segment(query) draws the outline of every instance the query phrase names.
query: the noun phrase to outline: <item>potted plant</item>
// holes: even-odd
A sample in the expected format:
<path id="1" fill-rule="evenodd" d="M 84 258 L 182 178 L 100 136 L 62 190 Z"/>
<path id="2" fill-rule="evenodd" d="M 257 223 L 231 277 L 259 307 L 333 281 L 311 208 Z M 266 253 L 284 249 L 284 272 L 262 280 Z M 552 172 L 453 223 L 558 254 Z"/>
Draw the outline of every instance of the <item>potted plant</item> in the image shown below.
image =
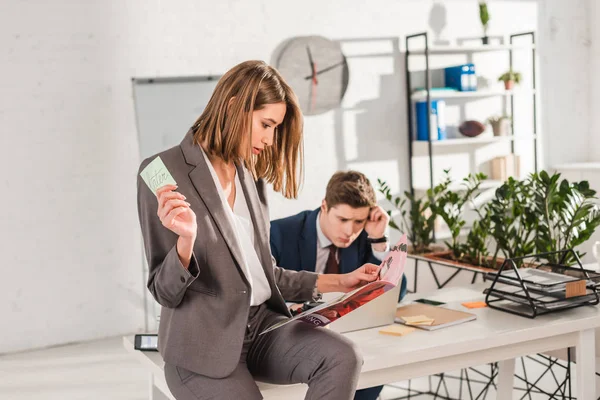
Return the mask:
<path id="1" fill-rule="evenodd" d="M 488 29 L 488 25 L 490 18 L 489 12 L 488 11 L 488 7 L 486 2 L 480 2 L 479 5 L 479 13 L 480 19 L 483 29 L 484 35 L 482 39 L 482 43 L 485 45 L 489 44 L 489 39 L 487 33 Z"/>
<path id="2" fill-rule="evenodd" d="M 430 199 L 426 197 L 422 198 L 418 198 L 409 192 L 405 191 L 403 197 L 397 196 L 394 198 L 389 187 L 385 181 L 378 179 L 378 191 L 384 195 L 386 199 L 400 214 L 400 220 L 397 224 L 394 219 L 392 210 L 386 211 L 390 216 L 389 226 L 393 229 L 406 233 L 409 240 L 412 245 L 411 254 L 423 254 L 433 251 L 433 233 L 436 216 L 430 209 Z"/>
<path id="3" fill-rule="evenodd" d="M 505 115 L 500 116 L 492 116 L 487 119 L 487 122 L 491 125 L 494 136 L 505 136 L 509 135 L 511 117 Z"/>
<path id="4" fill-rule="evenodd" d="M 507 90 L 511 90 L 513 89 L 515 84 L 519 84 L 521 81 L 522 75 L 518 72 L 516 72 L 511 69 L 500 76 L 498 79 L 499 82 L 504 82 L 505 88 Z"/>
<path id="5" fill-rule="evenodd" d="M 491 225 L 490 232 L 495 242 L 495 251 L 492 264 L 494 268 L 500 267 L 497 263 L 499 253 L 505 258 L 521 257 L 532 254 L 536 251 L 535 241 L 538 216 L 533 206 L 533 189 L 530 180 L 519 181 L 511 177 L 495 192 L 495 196 L 489 204 Z"/>
<path id="6" fill-rule="evenodd" d="M 574 248 L 588 240 L 600 224 L 600 209 L 596 202 L 596 192 L 590 188 L 588 181 L 576 182 L 571 184 L 564 178 L 559 185 L 560 174 L 556 173 L 550 176 L 545 170 L 537 174 L 533 174 L 530 179 L 533 193 L 533 203 L 537 218 L 535 241 L 535 245 L 538 253 L 550 252 Z M 569 265 L 575 262 L 574 256 L 570 252 L 562 263 Z M 556 255 L 549 257 L 548 261 L 552 263 L 558 263 L 562 260 L 555 259 Z M 578 257 L 582 255 L 577 252 Z"/>
<path id="7" fill-rule="evenodd" d="M 490 235 L 491 223 L 491 211 L 488 206 L 484 206 L 482 211 L 476 209 L 479 219 L 474 221 L 472 226 L 467 236 L 464 246 L 464 254 L 463 261 L 465 260 L 474 265 L 488 268 L 496 265 L 495 258 L 490 260 L 490 253 L 489 249 L 491 234 Z"/>
<path id="8" fill-rule="evenodd" d="M 390 219 L 390 227 L 407 233 L 413 245 L 413 253 L 422 254 L 432 260 L 471 268 L 476 267 L 483 270 L 498 269 L 506 258 L 514 258 L 575 248 L 589 239 L 600 225 L 600 206 L 597 202 L 596 191 L 590 189 L 588 181 L 570 183 L 566 180 L 560 181 L 560 174 L 549 175 L 546 171 L 530 175 L 527 179 L 521 180 L 510 178 L 496 190 L 493 199 L 483 206 L 475 207 L 474 200 L 478 197 L 481 183 L 487 177 L 483 174 L 470 175 L 463 180 L 462 189 L 452 190 L 449 170 L 445 170 L 446 176 L 441 183 L 427 191 L 426 197 L 418 198 L 405 191 L 403 198 L 398 197 L 394 199 L 386 182 L 379 180 L 380 191 L 402 216 L 399 225 Z M 445 242 L 447 249 L 443 251 L 436 250 L 433 238 L 434 223 L 437 217 L 442 218 L 450 230 L 451 240 Z M 466 224 L 464 212 L 468 203 L 476 211 L 477 217 L 464 240 L 459 239 Z M 544 257 L 549 263 L 572 265 L 576 260 L 572 252 L 563 261 L 552 255 Z M 574 250 L 578 257 L 583 255 Z"/>
<path id="9" fill-rule="evenodd" d="M 444 242 L 448 248 L 449 252 L 445 254 L 433 254 L 430 256 L 445 258 L 455 261 L 459 261 L 465 256 L 465 247 L 459 240 L 461 230 L 466 224 L 463 211 L 466 205 L 478 196 L 477 192 L 483 180 L 487 178 L 485 174 L 479 173 L 475 175 L 471 174 L 462 181 L 463 190 L 457 191 L 448 190 L 451 183 L 448 170 L 445 170 L 446 176 L 445 180 L 434 188 L 429 190 L 429 197 L 436 195 L 436 201 L 431 202 L 430 207 L 434 213 L 440 216 L 444 221 L 448 227 L 451 237 L 451 241 Z"/>

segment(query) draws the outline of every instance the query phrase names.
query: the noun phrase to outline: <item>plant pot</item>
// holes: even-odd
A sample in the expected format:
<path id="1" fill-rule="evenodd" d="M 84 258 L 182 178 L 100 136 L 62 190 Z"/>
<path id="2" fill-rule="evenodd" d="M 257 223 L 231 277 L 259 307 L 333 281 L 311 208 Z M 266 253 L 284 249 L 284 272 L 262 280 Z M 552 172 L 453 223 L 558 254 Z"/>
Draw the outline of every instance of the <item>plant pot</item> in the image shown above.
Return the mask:
<path id="1" fill-rule="evenodd" d="M 479 266 L 467 263 L 467 262 L 453 260 L 451 256 L 453 251 L 443 251 L 445 252 L 440 252 L 424 254 L 423 257 L 446 264 L 451 264 L 455 266 L 471 270 L 475 270 L 483 272 L 494 272 L 499 269 L 504 261 L 503 259 L 496 259 L 497 268 L 496 269 Z"/>
<path id="2" fill-rule="evenodd" d="M 510 80 L 506 81 L 504 81 L 505 89 L 508 90 L 513 90 L 514 86 L 514 81 Z"/>
<path id="3" fill-rule="evenodd" d="M 501 120 L 496 122 L 492 122 L 490 123 L 492 127 L 494 137 L 495 136 L 508 136 L 509 134 L 510 129 L 511 125 L 509 119 L 503 119 Z"/>
<path id="4" fill-rule="evenodd" d="M 425 251 L 421 252 L 416 252 L 413 246 L 411 244 L 408 249 L 408 253 L 412 255 L 423 256 L 427 254 L 442 252 L 446 251 L 446 247 L 445 246 L 433 244 L 428 247 Z"/>
<path id="5" fill-rule="evenodd" d="M 484 36 L 483 38 L 482 36 L 482 44 L 484 45 L 488 45 L 489 43 L 489 38 L 488 36 Z"/>

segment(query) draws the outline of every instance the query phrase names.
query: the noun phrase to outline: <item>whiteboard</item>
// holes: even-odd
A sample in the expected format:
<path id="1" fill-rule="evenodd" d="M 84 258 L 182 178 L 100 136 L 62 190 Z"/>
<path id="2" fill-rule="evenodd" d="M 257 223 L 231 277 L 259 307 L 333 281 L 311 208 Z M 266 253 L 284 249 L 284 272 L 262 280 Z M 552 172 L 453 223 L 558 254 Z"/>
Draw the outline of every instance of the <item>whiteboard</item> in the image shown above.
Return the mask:
<path id="1" fill-rule="evenodd" d="M 141 160 L 181 143 L 185 134 L 201 114 L 205 108 L 215 88 L 220 76 L 211 75 L 207 76 L 167 78 L 134 78 L 132 81 L 138 136 L 139 149 Z"/>
<path id="2" fill-rule="evenodd" d="M 133 86 L 134 103 L 138 134 L 139 151 L 141 160 L 167 149 L 180 144 L 184 136 L 206 107 L 220 76 L 199 76 L 197 77 L 163 78 L 132 78 Z M 148 268 L 145 256 L 142 252 L 142 275 L 144 300 L 145 332 L 156 332 L 158 327 L 158 317 L 160 313 L 160 307 L 148 293 L 145 285 L 148 275 Z"/>

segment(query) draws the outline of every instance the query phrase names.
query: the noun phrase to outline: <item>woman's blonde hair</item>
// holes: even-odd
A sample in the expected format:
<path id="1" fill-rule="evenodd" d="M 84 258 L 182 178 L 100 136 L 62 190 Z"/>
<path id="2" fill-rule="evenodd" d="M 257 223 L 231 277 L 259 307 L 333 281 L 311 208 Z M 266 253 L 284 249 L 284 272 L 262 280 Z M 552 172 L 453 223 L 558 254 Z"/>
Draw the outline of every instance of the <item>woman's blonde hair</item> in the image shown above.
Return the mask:
<path id="1" fill-rule="evenodd" d="M 277 70 L 262 61 L 246 61 L 230 69 L 219 81 L 204 111 L 194 124 L 192 128 L 194 132 L 194 142 L 199 145 L 206 142 L 207 152 L 227 162 L 237 162 L 242 160 L 253 175 L 255 179 L 262 178 L 273 185 L 274 190 L 281 193 L 287 198 L 296 198 L 302 178 L 303 158 L 302 138 L 303 120 L 296 96 L 290 86 L 286 83 Z M 268 146 L 257 156 L 252 156 L 251 145 L 252 111 L 261 109 L 267 104 L 286 103 L 286 112 L 284 120 L 276 129 L 272 146 Z"/>

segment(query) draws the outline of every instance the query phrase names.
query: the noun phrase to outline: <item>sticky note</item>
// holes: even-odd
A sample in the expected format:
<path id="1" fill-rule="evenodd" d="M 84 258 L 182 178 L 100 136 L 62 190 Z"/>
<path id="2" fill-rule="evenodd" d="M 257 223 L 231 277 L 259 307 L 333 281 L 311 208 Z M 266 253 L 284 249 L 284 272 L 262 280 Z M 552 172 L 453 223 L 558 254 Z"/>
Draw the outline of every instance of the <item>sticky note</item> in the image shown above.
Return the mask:
<path id="1" fill-rule="evenodd" d="M 471 309 L 482 308 L 487 307 L 487 304 L 483 301 L 473 301 L 475 302 L 470 302 L 460 303 L 465 307 Z"/>
<path id="2" fill-rule="evenodd" d="M 564 297 L 568 298 L 585 295 L 587 293 L 586 286 L 586 282 L 585 280 L 581 280 L 579 281 L 578 281 L 566 283 L 566 296 Z"/>
<path id="3" fill-rule="evenodd" d="M 434 323 L 434 319 L 428 319 L 430 320 L 416 322 L 408 323 L 407 323 L 408 325 L 421 326 L 430 326 Z"/>
<path id="4" fill-rule="evenodd" d="M 381 334 L 396 336 L 403 336 L 408 334 L 416 330 L 416 328 L 409 327 L 404 325 L 397 324 L 393 324 L 382 328 L 379 331 L 380 335 Z"/>
<path id="5" fill-rule="evenodd" d="M 140 175 L 153 193 L 155 194 L 158 189 L 166 185 L 176 185 L 176 182 L 168 170 L 160 157 L 157 157 L 145 167 L 140 174 Z"/>
<path id="6" fill-rule="evenodd" d="M 434 321 L 433 319 L 423 315 L 419 315 L 417 316 L 401 316 L 402 320 L 403 320 L 408 324 L 428 324 L 430 321 L 431 323 Z"/>

